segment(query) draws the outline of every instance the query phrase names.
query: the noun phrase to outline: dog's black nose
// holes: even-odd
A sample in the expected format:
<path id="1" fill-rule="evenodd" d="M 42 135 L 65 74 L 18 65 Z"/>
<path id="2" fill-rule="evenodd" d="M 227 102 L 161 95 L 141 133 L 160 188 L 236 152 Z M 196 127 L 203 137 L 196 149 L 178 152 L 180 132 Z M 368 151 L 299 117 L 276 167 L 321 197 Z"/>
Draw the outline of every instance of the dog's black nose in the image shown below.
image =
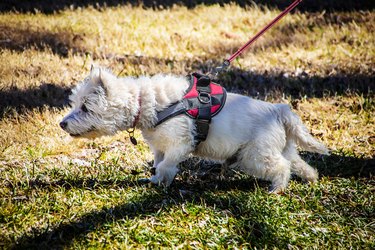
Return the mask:
<path id="1" fill-rule="evenodd" d="M 62 129 L 65 129 L 67 126 L 67 122 L 60 122 L 60 124 L 59 124 Z"/>

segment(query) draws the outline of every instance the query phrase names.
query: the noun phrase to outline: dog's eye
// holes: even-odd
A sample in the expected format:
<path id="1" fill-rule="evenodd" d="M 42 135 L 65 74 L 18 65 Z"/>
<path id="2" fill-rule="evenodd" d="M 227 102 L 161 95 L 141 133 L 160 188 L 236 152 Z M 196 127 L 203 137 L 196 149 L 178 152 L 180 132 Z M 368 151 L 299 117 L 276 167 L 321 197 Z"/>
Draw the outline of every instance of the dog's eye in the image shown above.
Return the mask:
<path id="1" fill-rule="evenodd" d="M 89 111 L 84 103 L 81 107 L 81 110 L 86 113 Z"/>

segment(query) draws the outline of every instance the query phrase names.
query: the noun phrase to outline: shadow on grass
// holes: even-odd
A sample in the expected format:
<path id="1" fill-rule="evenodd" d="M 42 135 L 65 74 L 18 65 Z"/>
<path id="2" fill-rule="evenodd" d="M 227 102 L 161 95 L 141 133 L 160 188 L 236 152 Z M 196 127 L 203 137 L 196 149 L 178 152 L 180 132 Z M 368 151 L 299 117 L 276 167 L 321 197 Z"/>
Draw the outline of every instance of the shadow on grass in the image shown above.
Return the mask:
<path id="1" fill-rule="evenodd" d="M 68 56 L 69 52 L 77 54 L 82 54 L 86 53 L 85 49 L 83 45 L 85 38 L 85 34 L 74 34 L 70 32 L 66 31 L 58 31 L 54 32 L 46 30 L 40 28 L 36 30 L 29 27 L 24 28 L 20 27 L 15 27 L 2 24 L 0 27 L 0 49 L 8 49 L 17 51 L 22 52 L 27 49 L 33 48 L 38 50 L 43 51 L 47 49 L 51 49 L 53 53 L 58 55 L 64 57 Z"/>
<path id="2" fill-rule="evenodd" d="M 200 4 L 204 4 L 208 5 L 217 4 L 235 3 L 243 7 L 250 6 L 254 1 L 256 4 L 268 6 L 272 8 L 278 8 L 282 9 L 287 7 L 293 1 L 277 0 L 255 0 L 251 1 L 243 0 L 107 0 L 103 1 L 83 0 L 82 1 L 66 0 L 59 1 L 47 0 L 22 1 L 14 0 L 4 0 L 0 2 L 0 12 L 10 11 L 27 12 L 35 12 L 39 11 L 45 13 L 54 13 L 69 8 L 75 8 L 93 6 L 99 9 L 105 6 L 112 7 L 114 6 L 130 4 L 134 6 L 140 6 L 158 9 L 171 7 L 176 4 L 186 6 L 189 8 L 193 8 Z M 337 11 L 364 10 L 370 10 L 374 9 L 374 4 L 372 1 L 364 0 L 349 0 L 345 1 L 325 0 L 304 0 L 298 7 L 299 10 L 306 11 L 322 11 L 320 10 Z"/>
<path id="3" fill-rule="evenodd" d="M 352 178 L 356 179 L 361 178 L 368 178 L 375 177 L 375 159 L 371 158 L 357 157 L 348 155 L 343 152 L 338 152 L 334 154 L 327 156 L 323 156 L 316 154 L 303 152 L 301 156 L 307 162 L 311 165 L 317 167 L 318 171 L 321 176 L 337 177 L 342 178 Z"/>
<path id="4" fill-rule="evenodd" d="M 259 218 L 272 218 L 273 212 L 266 208 L 259 210 L 256 206 L 248 203 L 245 195 L 235 195 L 236 191 L 251 192 L 261 192 L 268 189 L 269 183 L 251 178 L 237 178 L 229 177 L 222 180 L 217 180 L 219 170 L 217 165 L 208 166 L 198 165 L 198 170 L 202 167 L 204 174 L 198 178 L 192 177 L 189 181 L 183 180 L 176 180 L 168 190 L 157 187 L 150 187 L 149 192 L 126 203 L 115 206 L 103 208 L 102 210 L 87 213 L 72 221 L 53 226 L 45 231 L 34 230 L 17 239 L 17 244 L 12 246 L 13 249 L 26 249 L 47 248 L 60 249 L 71 245 L 74 240 L 82 239 L 89 233 L 102 228 L 105 224 L 123 219 L 134 219 L 138 217 L 154 216 L 161 211 L 167 211 L 176 206 L 187 202 L 199 205 L 203 203 L 208 206 L 218 210 L 227 211 L 238 220 L 242 226 L 235 229 L 237 234 L 242 236 L 243 243 L 247 242 L 254 246 L 261 247 L 266 243 L 268 247 L 275 246 L 286 249 L 289 240 L 284 238 L 276 237 L 275 229 Z M 303 158 L 318 169 L 323 176 L 357 178 L 374 177 L 374 159 L 365 159 L 342 155 L 321 156 L 316 154 L 304 153 Z M 87 178 L 89 179 L 61 179 L 55 182 L 48 182 L 37 181 L 30 183 L 30 187 L 35 189 L 46 188 L 63 187 L 67 189 L 73 188 L 94 190 L 98 188 L 132 187 L 141 185 L 141 182 L 125 180 L 99 180 Z"/>
<path id="5" fill-rule="evenodd" d="M 45 83 L 37 88 L 21 89 L 14 87 L 7 90 L 0 90 L 0 120 L 5 116 L 12 115 L 14 110 L 19 113 L 17 114 L 21 114 L 28 110 L 33 110 L 39 108 L 39 109 L 45 107 L 43 106 L 62 108 L 67 104 L 67 100 L 69 95 L 71 91 L 70 88 L 66 87 L 59 86 L 51 83 Z"/>
<path id="6" fill-rule="evenodd" d="M 278 71 L 259 74 L 234 68 L 224 74 L 219 78 L 218 82 L 230 90 L 246 94 L 252 97 L 257 97 L 263 100 L 265 97 L 278 98 L 285 96 L 290 96 L 294 99 L 298 99 L 306 97 L 315 97 L 319 98 L 339 95 L 344 96 L 356 94 L 364 94 L 365 96 L 372 93 L 375 89 L 375 76 L 369 75 L 340 73 L 324 77 L 316 76 L 310 76 L 304 72 L 298 75 L 291 75 Z"/>

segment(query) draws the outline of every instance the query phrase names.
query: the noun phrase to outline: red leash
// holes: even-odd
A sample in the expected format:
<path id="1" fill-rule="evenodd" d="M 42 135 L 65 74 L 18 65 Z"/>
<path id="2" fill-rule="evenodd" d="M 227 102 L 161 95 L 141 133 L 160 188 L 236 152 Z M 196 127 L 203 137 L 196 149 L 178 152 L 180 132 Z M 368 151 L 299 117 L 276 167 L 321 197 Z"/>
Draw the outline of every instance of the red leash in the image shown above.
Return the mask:
<path id="1" fill-rule="evenodd" d="M 288 7 L 274 19 L 265 27 L 252 38 L 243 46 L 239 49 L 227 59 L 225 60 L 221 66 L 216 68 L 214 74 L 215 75 L 216 75 L 224 69 L 228 67 L 233 60 L 241 54 L 242 54 L 244 50 L 245 50 L 262 35 L 275 24 L 282 18 L 292 10 L 300 3 L 303 1 L 301 0 L 296 0 Z"/>

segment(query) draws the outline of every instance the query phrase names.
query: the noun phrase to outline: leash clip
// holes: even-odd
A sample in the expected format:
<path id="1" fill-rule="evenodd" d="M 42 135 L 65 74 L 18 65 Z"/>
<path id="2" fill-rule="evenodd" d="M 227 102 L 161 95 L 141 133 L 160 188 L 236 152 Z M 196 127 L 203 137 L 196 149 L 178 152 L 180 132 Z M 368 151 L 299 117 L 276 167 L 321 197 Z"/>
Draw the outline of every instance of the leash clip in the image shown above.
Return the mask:
<path id="1" fill-rule="evenodd" d="M 230 61 L 228 60 L 224 60 L 224 61 L 221 66 L 215 68 L 211 74 L 215 77 L 222 71 L 227 69 L 230 65 Z"/>

